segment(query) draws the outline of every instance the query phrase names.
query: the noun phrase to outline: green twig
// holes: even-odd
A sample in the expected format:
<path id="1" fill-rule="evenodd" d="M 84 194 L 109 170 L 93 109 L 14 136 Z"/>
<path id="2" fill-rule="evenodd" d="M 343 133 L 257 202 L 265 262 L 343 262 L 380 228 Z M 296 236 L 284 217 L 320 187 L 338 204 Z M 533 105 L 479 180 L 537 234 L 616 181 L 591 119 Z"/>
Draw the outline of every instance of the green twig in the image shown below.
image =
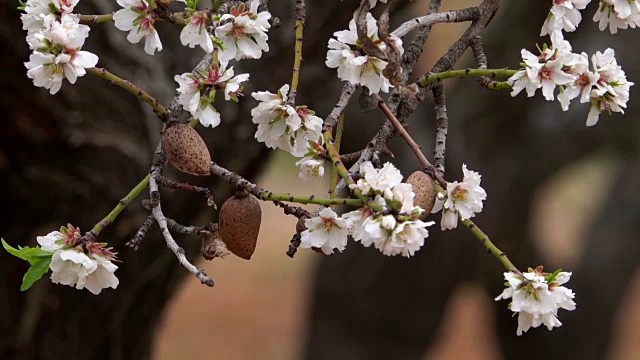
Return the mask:
<path id="1" fill-rule="evenodd" d="M 484 76 L 492 78 L 499 77 L 511 77 L 519 70 L 505 69 L 476 69 L 466 68 L 468 69 L 444 71 L 446 72 L 428 74 L 423 76 L 418 79 L 418 84 L 423 87 L 431 83 L 447 79 L 453 78 L 476 77 L 480 77 Z M 510 88 L 509 84 L 496 82 L 496 87 L 489 89 L 503 89 Z"/>
<path id="2" fill-rule="evenodd" d="M 164 118 L 167 114 L 167 109 L 155 98 L 129 81 L 121 78 L 103 68 L 94 68 L 96 67 L 87 69 L 88 72 L 93 74 L 106 80 L 111 84 L 115 85 L 125 90 L 141 99 L 144 102 L 151 106 L 158 117 L 164 121 Z"/>
<path id="3" fill-rule="evenodd" d="M 342 112 L 339 118 L 338 125 L 336 130 L 336 134 L 335 147 L 337 153 L 340 154 L 340 148 L 344 127 L 344 112 Z M 333 198 L 338 195 L 335 193 L 339 178 L 336 166 L 332 166 L 332 171 L 329 197 Z"/>
<path id="4" fill-rule="evenodd" d="M 291 84 L 291 87 L 288 99 L 288 103 L 292 106 L 294 106 L 296 97 L 302 59 L 303 33 L 306 15 L 304 0 L 296 0 L 295 13 L 295 38 L 294 61 Z"/>
<path id="5" fill-rule="evenodd" d="M 98 237 L 102 231 L 114 221 L 120 213 L 130 205 L 132 201 L 136 199 L 147 187 L 149 183 L 150 175 L 147 175 L 144 179 L 137 184 L 124 198 L 120 200 L 117 206 L 106 216 L 99 222 L 95 225 L 91 231 L 95 237 Z"/>

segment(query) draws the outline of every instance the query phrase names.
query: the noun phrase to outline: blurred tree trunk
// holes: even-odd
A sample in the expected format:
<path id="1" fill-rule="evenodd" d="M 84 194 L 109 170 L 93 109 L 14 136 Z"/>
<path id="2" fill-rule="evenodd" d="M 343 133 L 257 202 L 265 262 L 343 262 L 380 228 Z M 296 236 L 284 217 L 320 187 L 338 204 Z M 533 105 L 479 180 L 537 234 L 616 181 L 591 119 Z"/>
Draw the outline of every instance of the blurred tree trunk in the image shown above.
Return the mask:
<path id="1" fill-rule="evenodd" d="M 536 329 L 519 338 L 515 334 L 517 323 L 505 303 L 495 304 L 503 353 L 506 359 L 537 359 L 554 354 L 554 358 L 577 359 L 602 359 L 608 348 L 614 315 L 640 258 L 640 246 L 637 241 L 637 225 L 640 221 L 640 175 L 638 171 L 638 144 L 640 97 L 634 88 L 625 116 L 603 114 L 597 127 L 585 128 L 588 105 L 575 105 L 570 112 L 562 112 L 558 103 L 544 101 L 540 95 L 530 99 L 522 94 L 512 100 L 507 92 L 493 92 L 482 89 L 472 80 L 451 81 L 456 84 L 447 88 L 450 125 L 447 150 L 447 179 L 460 179 L 462 162 L 483 175 L 483 184 L 489 195 L 483 212 L 476 221 L 521 269 L 546 263 L 533 244 L 530 221 L 533 198 L 546 180 L 566 166 L 597 151 L 605 151 L 622 162 L 611 194 L 602 206 L 585 242 L 579 264 L 572 269 L 574 276 L 569 286 L 577 293 L 578 310 L 561 312 L 560 319 L 564 325 L 550 333 L 545 329 Z M 502 268 L 465 229 L 441 232 L 437 223 L 422 250 L 412 259 L 384 257 L 374 250 L 352 243 L 343 254 L 323 258 L 316 276 L 306 352 L 306 359 L 419 359 L 431 344 L 441 322 L 445 305 L 453 291 L 464 281 L 474 280 L 484 284 L 491 297 L 502 291 Z M 486 33 L 485 48 L 490 67 L 515 67 L 519 62 L 520 48 L 535 50 L 535 43 L 550 42 L 537 36 L 548 11 L 548 2 L 504 2 L 499 15 Z M 579 33 L 568 35 L 576 52 L 594 53 L 612 46 L 630 81 L 638 82 L 640 75 L 640 59 L 634 54 L 638 33 L 628 30 L 613 36 L 607 32 L 598 32 L 592 18 L 597 2 L 584 11 Z M 408 121 L 425 149 L 433 148 L 434 116 L 429 108 L 429 122 L 420 122 L 428 116 L 419 112 Z M 401 169 L 407 173 L 417 169 L 415 159 L 403 154 Z M 406 154 L 400 141 L 396 140 L 393 152 Z M 457 69 L 470 64 L 458 64 Z"/>

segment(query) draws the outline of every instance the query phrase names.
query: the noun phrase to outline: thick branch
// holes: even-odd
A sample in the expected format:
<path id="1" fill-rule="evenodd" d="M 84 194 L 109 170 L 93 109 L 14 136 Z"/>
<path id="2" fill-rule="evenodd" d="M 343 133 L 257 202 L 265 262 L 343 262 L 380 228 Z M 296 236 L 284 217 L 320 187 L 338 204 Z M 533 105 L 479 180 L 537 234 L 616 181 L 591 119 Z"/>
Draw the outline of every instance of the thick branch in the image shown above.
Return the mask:
<path id="1" fill-rule="evenodd" d="M 407 21 L 394 30 L 391 35 L 401 38 L 414 29 L 421 26 L 430 26 L 437 23 L 449 23 L 469 21 L 474 21 L 478 19 L 480 14 L 478 7 L 468 8 L 439 13 L 430 14 Z"/>

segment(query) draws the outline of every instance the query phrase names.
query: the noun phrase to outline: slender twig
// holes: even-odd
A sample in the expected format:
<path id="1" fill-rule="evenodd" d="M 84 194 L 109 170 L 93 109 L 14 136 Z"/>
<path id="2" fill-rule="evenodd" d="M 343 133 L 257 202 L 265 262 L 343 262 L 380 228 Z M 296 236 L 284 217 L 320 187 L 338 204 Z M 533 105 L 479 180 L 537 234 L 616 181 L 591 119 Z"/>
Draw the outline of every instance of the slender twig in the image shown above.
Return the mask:
<path id="1" fill-rule="evenodd" d="M 304 28 L 306 17 L 306 8 L 304 0 L 296 0 L 295 13 L 295 38 L 294 61 L 291 84 L 291 87 L 288 99 L 288 104 L 294 107 L 296 97 L 302 59 L 303 35 Z"/>
<path id="2" fill-rule="evenodd" d="M 478 7 L 467 8 L 439 13 L 430 14 L 407 21 L 394 30 L 391 35 L 402 38 L 408 33 L 418 27 L 423 26 L 429 26 L 438 23 L 446 23 L 470 21 L 477 20 L 480 14 Z"/>
<path id="3" fill-rule="evenodd" d="M 495 258 L 498 259 L 503 266 L 506 270 L 514 272 L 521 275 L 521 273 L 515 266 L 508 258 L 507 255 L 493 244 L 487 235 L 470 220 L 462 220 L 462 224 L 470 230 L 470 231 Z"/>
<path id="4" fill-rule="evenodd" d="M 268 201 L 278 201 L 291 202 L 303 204 L 314 204 L 327 206 L 336 205 L 346 205 L 356 207 L 361 207 L 365 202 L 361 199 L 356 199 L 336 198 L 332 199 L 324 198 L 317 198 L 313 195 L 307 196 L 274 193 L 263 189 L 245 179 L 239 175 L 229 170 L 214 163 L 211 164 L 211 174 L 219 177 L 238 189 L 243 189 L 249 192 L 261 200 Z"/>
<path id="5" fill-rule="evenodd" d="M 174 220 L 167 217 L 166 219 L 169 229 L 177 233 L 191 235 L 198 235 L 207 230 L 207 227 L 193 226 L 189 226 L 183 225 Z"/>
<path id="6" fill-rule="evenodd" d="M 452 70 L 436 73 L 427 74 L 419 78 L 418 81 L 419 86 L 424 87 L 429 84 L 438 82 L 442 80 L 453 78 L 478 77 L 487 76 L 492 78 L 499 77 L 510 77 L 515 74 L 518 70 L 506 69 L 476 69 L 466 68 L 468 69 Z"/>
<path id="7" fill-rule="evenodd" d="M 101 23 L 108 22 L 113 20 L 113 14 L 104 14 L 102 15 L 78 15 L 79 19 L 80 19 L 80 23 L 86 24 L 97 23 Z"/>
<path id="8" fill-rule="evenodd" d="M 126 243 L 126 246 L 133 248 L 134 250 L 138 250 L 139 245 L 146 236 L 147 233 L 150 229 L 155 223 L 155 219 L 153 215 L 154 214 L 150 214 L 133 237 L 133 238 Z"/>
<path id="9" fill-rule="evenodd" d="M 300 219 L 302 218 L 302 219 L 311 217 L 310 213 L 306 210 L 302 208 L 288 205 L 280 201 L 274 201 L 274 204 L 282 208 L 285 215 L 292 215 Z"/>
<path id="10" fill-rule="evenodd" d="M 377 95 L 374 95 L 378 102 L 378 105 L 394 128 L 397 133 L 402 137 L 414 154 L 423 168 L 431 171 L 434 167 L 428 160 L 421 151 L 421 147 L 417 144 L 391 111 L 389 109 L 384 100 Z M 446 187 L 446 182 L 443 177 L 436 173 L 435 178 L 440 184 L 441 186 Z"/>
<path id="11" fill-rule="evenodd" d="M 121 212 L 129 206 L 133 200 L 137 198 L 148 185 L 150 177 L 148 174 L 144 179 L 137 184 L 125 197 L 121 199 L 113 210 L 93 227 L 93 229 L 86 235 L 93 238 L 88 238 L 88 240 L 94 241 L 106 227 L 113 223 L 113 222 Z"/>
<path id="12" fill-rule="evenodd" d="M 141 99 L 144 102 L 151 106 L 158 117 L 164 121 L 168 110 L 155 98 L 132 83 L 117 76 L 103 68 L 90 68 L 86 71 L 106 80 L 111 84 L 115 85 L 125 90 Z"/>
<path id="13" fill-rule="evenodd" d="M 440 83 L 433 87 L 433 95 L 435 104 L 436 118 L 436 134 L 434 154 L 434 164 L 436 172 L 441 176 L 444 176 L 445 170 L 445 162 L 446 142 L 448 130 L 448 118 L 444 90 L 444 86 Z"/>
<path id="14" fill-rule="evenodd" d="M 181 265 L 200 280 L 202 284 L 204 284 L 210 287 L 214 286 L 214 281 L 207 276 L 205 272 L 197 268 L 186 258 L 184 249 L 177 244 L 170 232 L 168 222 L 162 211 L 160 201 L 160 195 L 158 189 L 158 185 L 155 178 L 152 173 L 149 184 L 150 194 L 155 206 L 152 209 L 152 213 L 157 223 L 161 230 L 162 234 L 167 246 L 175 255 Z"/>
<path id="15" fill-rule="evenodd" d="M 164 175 L 158 174 L 156 177 L 157 182 L 162 186 L 167 188 L 174 189 L 178 189 L 196 193 L 204 195 L 206 197 L 207 205 L 211 206 L 215 205 L 214 198 L 209 189 L 202 187 L 195 186 L 190 184 L 181 182 L 165 177 Z"/>
<path id="16" fill-rule="evenodd" d="M 334 128 L 338 122 L 340 116 L 348 104 L 351 97 L 356 89 L 356 85 L 352 85 L 351 83 L 347 82 L 343 87 L 341 94 L 338 101 L 324 122 L 323 132 L 330 131 L 332 132 Z"/>

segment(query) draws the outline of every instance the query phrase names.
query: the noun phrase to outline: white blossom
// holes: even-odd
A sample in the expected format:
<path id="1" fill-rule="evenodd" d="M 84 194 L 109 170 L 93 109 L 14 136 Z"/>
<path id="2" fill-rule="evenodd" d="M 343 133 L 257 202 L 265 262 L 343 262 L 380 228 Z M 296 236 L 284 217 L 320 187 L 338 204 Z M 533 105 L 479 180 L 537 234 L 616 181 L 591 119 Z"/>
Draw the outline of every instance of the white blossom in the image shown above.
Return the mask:
<path id="1" fill-rule="evenodd" d="M 599 23 L 599 29 L 603 30 L 608 27 L 611 33 L 614 34 L 620 29 L 635 28 L 640 26 L 640 1 L 636 0 L 600 0 L 600 5 L 593 19 L 594 21 Z"/>
<path id="2" fill-rule="evenodd" d="M 287 94 L 289 90 L 289 85 L 284 84 L 279 90 L 276 95 L 267 91 L 252 93 L 252 97 L 260 102 L 259 104 L 251 110 L 252 120 L 258 127 L 255 136 L 259 142 L 264 142 L 267 147 L 272 148 L 279 148 L 289 152 L 291 148 L 287 141 L 282 141 L 281 138 L 288 138 L 288 134 L 295 132 L 302 126 L 302 121 L 295 108 L 287 104 Z"/>
<path id="3" fill-rule="evenodd" d="M 361 46 L 358 40 L 356 25 L 355 21 L 351 20 L 349 24 L 349 30 L 338 31 L 334 33 L 335 39 L 330 39 L 328 45 L 329 49 L 327 53 L 325 64 L 330 68 L 337 68 L 338 77 L 344 81 L 348 81 L 352 84 L 366 86 L 371 94 L 382 92 L 389 92 L 391 85 L 388 79 L 382 74 L 382 70 L 387 66 L 387 62 L 371 56 L 364 55 L 360 52 Z M 367 13 L 367 34 L 378 47 L 381 51 L 385 51 L 387 45 L 378 38 L 378 30 L 375 18 L 369 13 Z M 403 53 L 402 42 L 399 38 L 389 39 L 394 42 L 399 51 Z"/>
<path id="4" fill-rule="evenodd" d="M 215 32 L 216 37 L 222 44 L 219 54 L 219 59 L 221 63 L 226 64 L 232 59 L 239 60 L 247 58 L 253 59 L 257 59 L 261 58 L 263 52 L 269 51 L 269 47 L 267 43 L 268 37 L 266 33 L 270 27 L 268 20 L 272 17 L 268 11 L 258 12 L 259 0 L 254 0 L 251 4 L 250 8 L 247 12 L 243 3 L 237 7 L 232 7 L 230 13 L 223 15 L 220 19 L 220 26 L 216 27 Z"/>
<path id="5" fill-rule="evenodd" d="M 204 51 L 208 53 L 213 53 L 214 48 L 212 39 L 206 28 L 207 27 L 208 13 L 204 11 L 193 13 L 189 19 L 186 25 L 181 32 L 180 37 L 182 45 L 192 48 L 198 45 L 201 46 Z"/>
<path id="6" fill-rule="evenodd" d="M 305 248 L 320 248 L 324 254 L 329 255 L 336 249 L 341 252 L 346 248 L 348 237 L 347 221 L 341 218 L 330 208 L 324 208 L 319 214 L 319 216 L 305 220 L 305 225 L 308 229 L 301 233 L 301 242 L 300 247 Z"/>
<path id="7" fill-rule="evenodd" d="M 426 228 L 436 223 L 432 221 L 426 222 L 418 220 L 411 221 L 405 221 L 397 224 L 394 228 L 390 237 L 389 237 L 379 245 L 380 251 L 385 255 L 392 256 L 400 254 L 406 258 L 413 256 L 424 244 L 424 239 L 428 237 L 429 234 Z"/>
<path id="8" fill-rule="evenodd" d="M 455 181 L 447 184 L 445 200 L 441 200 L 437 197 L 432 213 L 443 210 L 441 225 L 442 230 L 457 228 L 458 216 L 463 220 L 471 219 L 475 214 L 481 212 L 483 208 L 483 202 L 487 196 L 485 190 L 480 186 L 481 176 L 476 172 L 468 170 L 466 164 L 462 166 L 464 175 L 462 183 Z"/>
<path id="9" fill-rule="evenodd" d="M 297 157 L 305 157 L 309 149 L 309 142 L 315 143 L 322 142 L 322 119 L 315 115 L 315 112 L 304 106 L 293 107 L 287 103 L 289 86 L 285 84 L 279 90 L 277 94 L 267 92 L 253 92 L 252 97 L 260 102 L 251 112 L 253 122 L 258 126 L 255 136 L 259 142 L 264 142 L 267 147 L 286 151 Z"/>
<path id="10" fill-rule="evenodd" d="M 49 24 L 49 27 L 28 36 L 28 41 L 31 49 L 34 50 L 25 66 L 28 70 L 26 75 L 34 81 L 34 86 L 48 88 L 51 94 L 57 93 L 61 87 L 63 78 L 74 84 L 78 78 L 86 74 L 86 68 L 94 67 L 97 63 L 99 57 L 89 52 L 80 50 L 89 33 L 89 26 L 81 25 L 77 16 L 70 14 L 64 14 L 59 21 L 55 21 Z"/>
<path id="11" fill-rule="evenodd" d="M 316 159 L 312 156 L 307 156 L 296 162 L 295 165 L 300 167 L 299 177 L 303 180 L 309 180 L 315 177 L 320 177 L 324 176 L 324 160 L 320 160 Z"/>
<path id="12" fill-rule="evenodd" d="M 551 34 L 556 31 L 574 32 L 582 20 L 580 10 L 584 10 L 591 0 L 553 0 L 553 4 L 548 16 L 544 24 L 540 35 L 542 36 Z"/>
<path id="13" fill-rule="evenodd" d="M 145 44 L 144 49 L 147 54 L 154 55 L 156 50 L 161 51 L 163 48 L 158 34 L 154 26 L 157 16 L 152 10 L 146 0 L 117 0 L 117 4 L 124 8 L 119 10 L 112 16 L 117 29 L 124 31 L 130 31 L 126 39 L 130 42 L 135 44 L 145 37 Z"/>
<path id="14" fill-rule="evenodd" d="M 43 251 L 54 252 L 64 247 L 64 243 L 65 237 L 60 231 L 54 231 L 44 236 L 38 236 L 37 241 Z"/>
<path id="15" fill-rule="evenodd" d="M 58 250 L 53 254 L 50 266 L 52 271 L 51 278 L 52 282 L 64 285 L 72 286 L 78 289 L 82 289 L 86 288 L 95 295 L 99 294 L 103 288 L 117 288 L 119 282 L 114 273 L 118 267 L 112 263 L 109 259 L 99 255 L 94 255 L 90 256 L 75 248 L 66 250 Z"/>
<path id="16" fill-rule="evenodd" d="M 627 81 L 625 73 L 617 63 L 615 56 L 614 50 L 609 48 L 604 53 L 598 52 L 592 56 L 592 61 L 596 78 L 596 82 L 590 94 L 591 107 L 587 122 L 587 126 L 592 126 L 596 124 L 599 118 L 599 114 L 604 111 L 624 113 L 623 108 L 626 108 L 626 104 L 629 99 L 629 92 L 630 88 L 634 83 Z"/>
<path id="17" fill-rule="evenodd" d="M 544 324 L 549 330 L 561 326 L 561 322 L 557 319 L 557 311 L 561 308 L 571 311 L 575 309 L 574 294 L 571 290 L 561 285 L 569 280 L 571 273 L 565 272 L 557 272 L 553 274 L 543 273 L 542 266 L 520 275 L 513 272 L 505 272 L 506 288 L 495 300 L 513 299 L 509 306 L 511 311 L 518 314 L 518 322 L 517 335 L 521 335 L 532 327 L 538 327 Z"/>
<path id="18" fill-rule="evenodd" d="M 48 28 L 52 22 L 56 21 L 58 16 L 60 16 L 72 13 L 79 0 L 27 0 L 24 5 L 24 12 L 21 16 L 24 30 L 27 30 L 29 34 Z"/>
<path id="19" fill-rule="evenodd" d="M 189 111 L 194 118 L 198 119 L 203 126 L 217 127 L 221 121 L 220 115 L 212 104 L 216 93 L 216 89 L 223 88 L 225 100 L 232 100 L 237 101 L 237 96 L 241 93 L 242 89 L 241 83 L 249 79 L 249 74 L 242 74 L 234 76 L 233 66 L 227 69 L 218 64 L 214 64 L 206 70 L 194 73 L 184 73 L 181 75 L 177 75 L 173 78 L 179 85 L 177 92 L 179 93 L 178 102 L 182 105 L 185 110 Z"/>
<path id="20" fill-rule="evenodd" d="M 402 179 L 402 175 L 398 169 L 390 162 L 385 163 L 381 169 L 376 169 L 371 162 L 368 161 L 361 164 L 359 172 L 361 177 L 356 183 L 348 186 L 352 189 L 359 189 L 363 194 L 367 194 L 371 191 L 379 193 L 383 193 L 385 190 L 390 189 L 401 183 Z"/>

